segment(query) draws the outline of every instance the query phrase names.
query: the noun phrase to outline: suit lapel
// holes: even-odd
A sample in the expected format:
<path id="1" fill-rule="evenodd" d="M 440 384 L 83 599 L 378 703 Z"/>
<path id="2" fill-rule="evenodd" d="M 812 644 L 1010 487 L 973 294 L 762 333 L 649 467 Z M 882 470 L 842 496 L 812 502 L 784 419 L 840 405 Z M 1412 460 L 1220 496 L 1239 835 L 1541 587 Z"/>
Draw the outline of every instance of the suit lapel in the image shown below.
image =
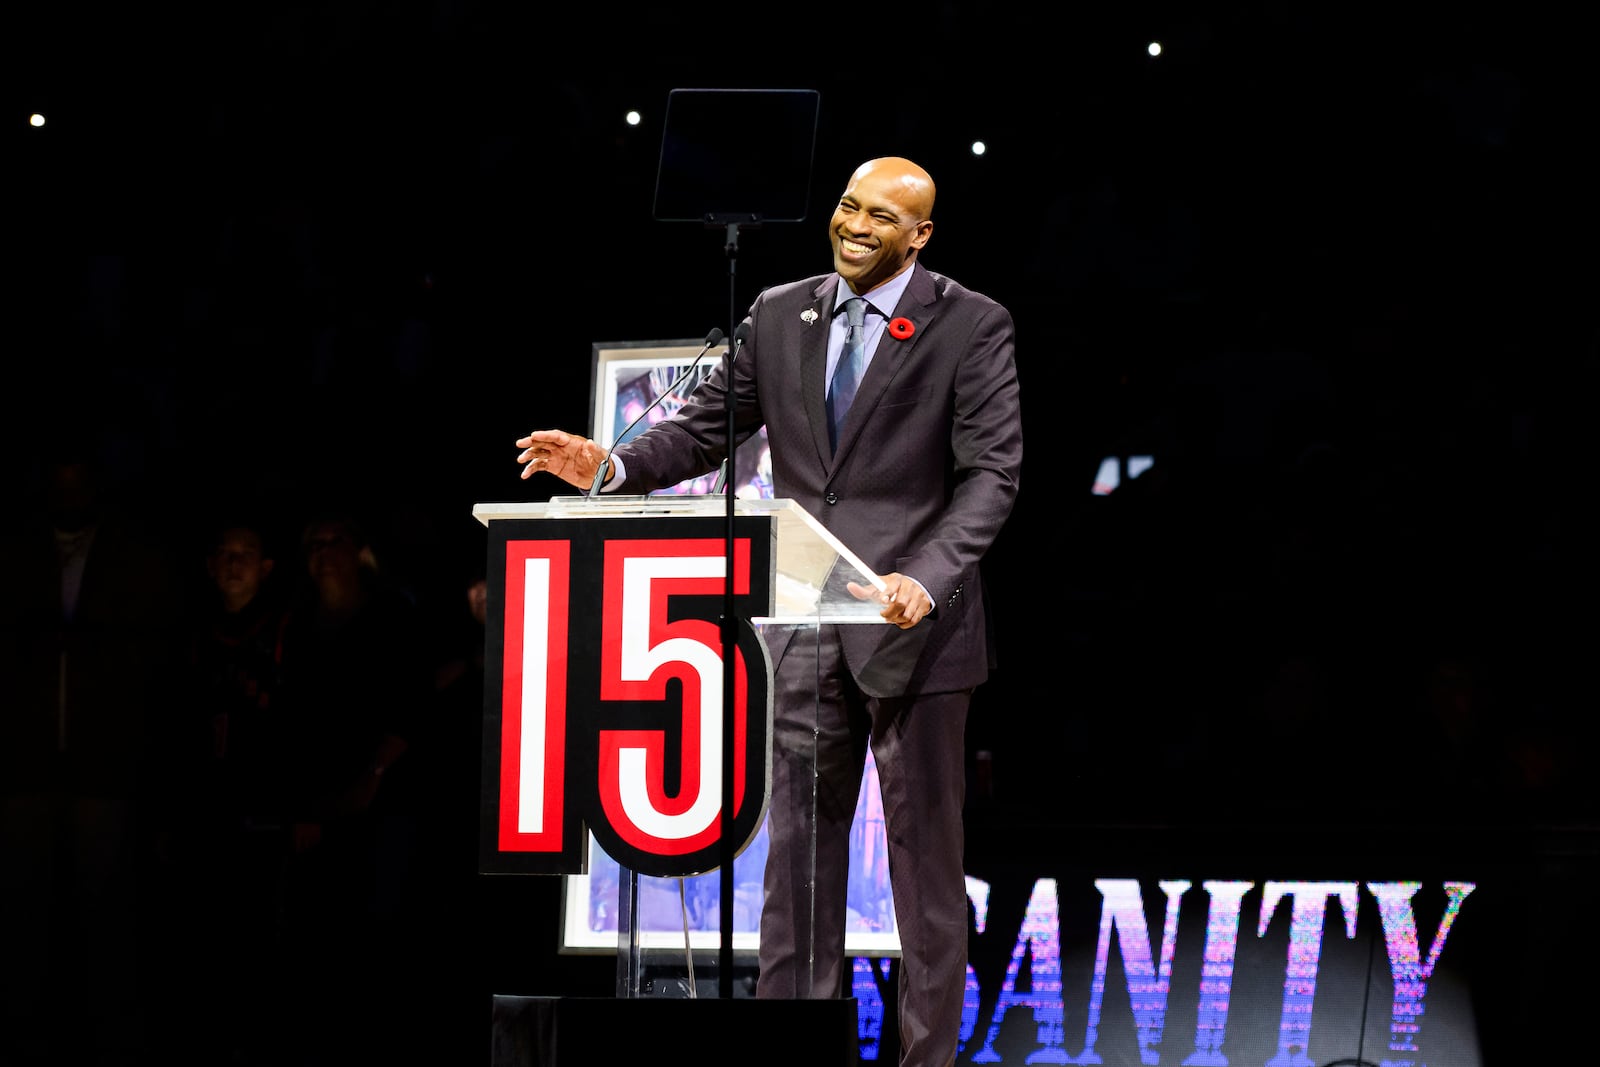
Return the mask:
<path id="1" fill-rule="evenodd" d="M 803 404 L 819 459 L 825 470 L 832 462 L 828 433 L 825 378 L 830 327 L 839 276 L 830 273 L 814 290 L 812 301 L 802 312 L 802 321 L 807 323 L 804 329 L 800 355 L 801 360 L 800 377 Z"/>

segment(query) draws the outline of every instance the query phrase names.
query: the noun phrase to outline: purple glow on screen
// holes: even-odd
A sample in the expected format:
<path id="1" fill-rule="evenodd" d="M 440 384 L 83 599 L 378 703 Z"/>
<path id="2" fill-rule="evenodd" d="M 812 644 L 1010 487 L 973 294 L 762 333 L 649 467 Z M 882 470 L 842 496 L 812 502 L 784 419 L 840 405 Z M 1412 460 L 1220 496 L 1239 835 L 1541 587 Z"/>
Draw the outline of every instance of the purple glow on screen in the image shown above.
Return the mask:
<path id="1" fill-rule="evenodd" d="M 1358 886 L 1353 882 L 1268 882 L 1264 889 L 1257 934 L 1264 937 L 1279 902 L 1284 895 L 1293 897 L 1287 968 L 1284 982 L 1277 1054 L 1267 1062 L 1267 1067 L 1312 1067 L 1307 1051 L 1312 1028 L 1312 1015 L 1324 929 L 1324 919 L 1328 898 L 1336 896 L 1343 905 L 1347 939 L 1355 938 Z"/>
<path id="2" fill-rule="evenodd" d="M 1394 987 L 1391 1015 L 1389 1052 L 1394 1053 L 1416 1053 L 1428 984 L 1462 903 L 1475 887 L 1471 883 L 1447 882 L 1444 887 L 1448 903 L 1433 938 L 1426 963 L 1421 961 L 1419 942 L 1411 901 L 1422 886 L 1417 882 L 1369 883 L 1368 888 L 1377 900 Z M 1381 1067 L 1414 1067 L 1414 1060 L 1389 1057 Z"/>
<path id="3" fill-rule="evenodd" d="M 1181 1065 L 1185 1067 L 1311 1067 L 1362 1036 L 1343 1009 L 1363 992 L 1359 984 L 1383 981 L 1383 971 L 1353 974 L 1347 966 L 1327 973 L 1326 909 L 1339 905 L 1346 945 L 1357 938 L 1362 882 L 1209 880 L 1199 883 L 1208 901 L 1202 946 L 1183 934 L 1179 919 L 1191 882 L 1094 879 L 1100 902 L 1093 960 L 1087 960 L 1088 988 L 1070 989 L 1063 984 L 1062 889 L 1054 878 L 1034 882 L 999 990 L 987 990 L 969 965 L 962 1020 L 961 1051 L 973 1063 Z M 1380 1067 L 1423 1067 L 1418 1052 L 1428 1049 L 1434 1064 L 1480 1067 L 1469 1009 L 1457 988 L 1447 1016 L 1423 1033 L 1424 1002 L 1445 945 L 1474 882 L 1444 882 L 1443 908 L 1425 958 L 1412 905 L 1424 882 L 1365 882 L 1365 890 L 1376 903 L 1393 991 L 1388 1057 Z M 859 1001 L 862 1062 L 880 1059 L 885 992 L 894 989 L 888 960 L 856 959 L 852 992 Z M 968 877 L 977 936 L 1011 936 L 990 926 L 988 884 Z M 1002 1042 L 1003 1033 L 1015 1043 L 1017 1030 L 1002 1028 L 1007 1014 L 1017 1008 L 1031 1012 L 1032 1040 L 1017 1049 Z M 1162 1048 L 1172 1019 L 1193 1020 L 1192 1046 Z M 1241 921 L 1257 885 L 1262 885 L 1255 917 L 1256 942 L 1239 945 Z M 1157 941 L 1145 907 L 1148 887 L 1160 891 L 1164 918 Z M 1241 954 L 1251 960 L 1253 1004 L 1238 999 Z M 1068 1006 L 1076 1000 L 1084 1027 L 1081 1045 L 1067 1033 Z M 1192 950 L 1200 949 L 1199 967 L 1176 968 Z M 1112 982 L 1115 960 L 1121 963 L 1121 990 Z M 1319 1016 L 1318 981 L 1327 989 Z M 986 998 L 993 1003 L 987 1020 L 981 1012 Z M 971 1046 L 981 1027 L 983 1044 Z"/>
<path id="4" fill-rule="evenodd" d="M 1206 881 L 1203 887 L 1210 898 L 1196 1022 L 1195 1052 L 1183 1062 L 1190 1067 L 1227 1067 L 1228 1061 L 1222 1050 L 1226 1035 L 1237 947 L 1241 902 L 1245 894 L 1255 886 L 1253 882 Z"/>

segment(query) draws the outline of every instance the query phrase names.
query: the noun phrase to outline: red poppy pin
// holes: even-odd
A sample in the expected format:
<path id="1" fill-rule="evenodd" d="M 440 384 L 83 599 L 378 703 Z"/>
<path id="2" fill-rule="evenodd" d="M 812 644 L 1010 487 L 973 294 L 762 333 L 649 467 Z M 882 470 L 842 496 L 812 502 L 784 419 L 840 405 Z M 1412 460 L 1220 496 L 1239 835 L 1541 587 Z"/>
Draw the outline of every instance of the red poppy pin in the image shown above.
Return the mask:
<path id="1" fill-rule="evenodd" d="M 896 317 L 889 322 L 888 329 L 892 336 L 899 340 L 909 339 L 915 333 L 915 326 L 909 319 L 902 317 Z"/>

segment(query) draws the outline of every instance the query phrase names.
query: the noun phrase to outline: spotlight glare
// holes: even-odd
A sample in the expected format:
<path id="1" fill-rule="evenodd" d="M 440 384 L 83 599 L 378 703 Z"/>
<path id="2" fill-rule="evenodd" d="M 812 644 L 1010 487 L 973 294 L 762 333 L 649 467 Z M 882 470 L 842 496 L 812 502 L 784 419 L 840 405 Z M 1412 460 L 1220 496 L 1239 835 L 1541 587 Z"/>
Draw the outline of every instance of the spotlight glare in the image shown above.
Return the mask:
<path id="1" fill-rule="evenodd" d="M 984 155 L 987 149 L 985 142 L 980 140 L 972 142 L 971 151 L 973 155 L 978 156 Z"/>
<path id="2" fill-rule="evenodd" d="M 43 115 L 39 113 L 33 113 L 30 117 L 29 121 L 31 126 L 36 127 L 42 127 L 46 121 Z"/>
<path id="3" fill-rule="evenodd" d="M 631 126 L 638 126 L 642 120 L 640 112 L 636 110 L 628 110 L 625 121 Z"/>
<path id="4" fill-rule="evenodd" d="M 1147 47 L 1147 51 L 1150 56 L 1159 56 L 1162 52 L 1162 44 L 1158 41 L 1151 41 Z"/>

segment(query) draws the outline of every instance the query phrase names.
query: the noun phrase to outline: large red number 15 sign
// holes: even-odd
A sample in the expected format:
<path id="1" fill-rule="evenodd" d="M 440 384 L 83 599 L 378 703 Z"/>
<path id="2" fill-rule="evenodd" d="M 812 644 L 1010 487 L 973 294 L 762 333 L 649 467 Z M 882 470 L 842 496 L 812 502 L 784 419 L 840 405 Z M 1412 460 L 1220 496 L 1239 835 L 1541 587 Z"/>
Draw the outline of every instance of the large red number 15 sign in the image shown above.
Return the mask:
<path id="1" fill-rule="evenodd" d="M 726 526 L 714 520 L 681 516 L 668 519 L 603 518 L 498 524 L 491 528 L 482 865 L 487 872 L 570 874 L 586 870 L 585 828 L 621 866 L 647 876 L 689 876 L 715 869 L 722 860 L 725 717 L 723 629 L 728 561 Z M 736 626 L 732 703 L 733 855 L 742 850 L 757 833 L 768 800 L 771 673 L 764 643 L 747 621 Z M 731 556 L 735 617 L 740 621 L 770 613 L 772 576 L 769 518 L 739 518 Z"/>

